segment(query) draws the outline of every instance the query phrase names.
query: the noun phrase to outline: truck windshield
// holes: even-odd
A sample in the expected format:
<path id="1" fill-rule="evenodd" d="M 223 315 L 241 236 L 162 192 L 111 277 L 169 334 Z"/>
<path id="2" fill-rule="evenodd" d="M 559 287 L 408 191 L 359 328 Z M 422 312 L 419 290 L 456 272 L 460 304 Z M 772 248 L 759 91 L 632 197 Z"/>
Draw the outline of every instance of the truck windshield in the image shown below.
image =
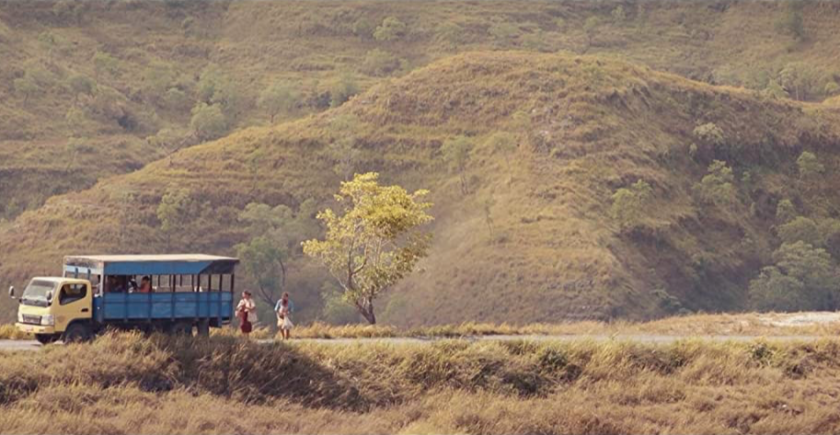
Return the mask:
<path id="1" fill-rule="evenodd" d="M 50 302 L 47 298 L 47 293 L 55 290 L 56 285 L 53 282 L 40 280 L 32 280 L 26 288 L 20 300 L 22 304 L 27 305 L 46 307 L 49 306 Z"/>

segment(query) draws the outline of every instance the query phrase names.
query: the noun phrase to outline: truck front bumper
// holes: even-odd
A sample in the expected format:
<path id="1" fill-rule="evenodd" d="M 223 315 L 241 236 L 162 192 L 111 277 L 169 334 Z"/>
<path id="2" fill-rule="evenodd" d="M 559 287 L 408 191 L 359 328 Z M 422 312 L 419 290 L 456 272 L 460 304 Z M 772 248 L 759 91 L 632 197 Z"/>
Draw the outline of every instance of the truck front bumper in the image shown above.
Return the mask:
<path id="1" fill-rule="evenodd" d="M 44 326 L 28 324 L 16 323 L 16 327 L 21 331 L 26 333 L 39 334 L 53 334 L 56 332 L 54 326 Z"/>

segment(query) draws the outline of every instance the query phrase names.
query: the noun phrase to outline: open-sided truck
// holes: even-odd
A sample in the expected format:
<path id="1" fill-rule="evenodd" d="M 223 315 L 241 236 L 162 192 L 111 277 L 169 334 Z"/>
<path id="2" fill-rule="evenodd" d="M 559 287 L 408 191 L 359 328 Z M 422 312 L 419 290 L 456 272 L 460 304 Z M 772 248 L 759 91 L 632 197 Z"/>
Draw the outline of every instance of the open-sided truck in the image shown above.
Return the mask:
<path id="1" fill-rule="evenodd" d="M 34 334 L 38 341 L 44 344 L 59 340 L 74 342 L 88 340 L 107 328 L 137 329 L 149 332 L 157 331 L 178 334 L 193 334 L 194 327 L 199 335 L 209 335 L 210 327 L 218 327 L 230 323 L 232 317 L 235 281 L 234 271 L 239 259 L 198 254 L 178 255 L 98 255 L 65 257 L 63 272 L 61 277 L 34 277 L 21 294 L 16 326 L 22 331 Z M 9 288 L 10 297 L 15 297 L 14 288 Z"/>

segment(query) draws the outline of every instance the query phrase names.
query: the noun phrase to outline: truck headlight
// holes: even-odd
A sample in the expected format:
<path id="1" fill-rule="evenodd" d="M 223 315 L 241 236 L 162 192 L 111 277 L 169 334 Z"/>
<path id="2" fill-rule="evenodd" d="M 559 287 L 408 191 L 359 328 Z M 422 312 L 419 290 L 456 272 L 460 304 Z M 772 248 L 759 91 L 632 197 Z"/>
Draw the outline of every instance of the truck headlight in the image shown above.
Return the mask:
<path id="1" fill-rule="evenodd" d="M 43 315 L 41 319 L 41 325 L 44 326 L 54 326 L 55 322 L 54 316 L 52 315 L 46 314 L 48 315 Z"/>
<path id="2" fill-rule="evenodd" d="M 17 322 L 20 323 L 24 323 L 23 316 L 23 314 L 22 313 L 18 313 L 17 316 Z"/>

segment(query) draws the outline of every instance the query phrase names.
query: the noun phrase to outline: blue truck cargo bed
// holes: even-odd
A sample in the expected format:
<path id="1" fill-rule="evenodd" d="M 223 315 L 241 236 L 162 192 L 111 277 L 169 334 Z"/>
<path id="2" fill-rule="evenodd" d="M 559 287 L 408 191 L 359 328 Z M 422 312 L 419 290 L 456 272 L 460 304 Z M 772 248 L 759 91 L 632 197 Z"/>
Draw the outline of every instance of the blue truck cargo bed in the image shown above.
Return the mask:
<path id="1" fill-rule="evenodd" d="M 132 321 L 139 321 L 161 319 L 190 319 L 209 318 L 229 321 L 232 314 L 232 305 L 233 295 L 229 292 L 171 292 L 149 293 L 108 293 L 94 298 L 94 317 L 98 322 L 127 320 Z"/>

